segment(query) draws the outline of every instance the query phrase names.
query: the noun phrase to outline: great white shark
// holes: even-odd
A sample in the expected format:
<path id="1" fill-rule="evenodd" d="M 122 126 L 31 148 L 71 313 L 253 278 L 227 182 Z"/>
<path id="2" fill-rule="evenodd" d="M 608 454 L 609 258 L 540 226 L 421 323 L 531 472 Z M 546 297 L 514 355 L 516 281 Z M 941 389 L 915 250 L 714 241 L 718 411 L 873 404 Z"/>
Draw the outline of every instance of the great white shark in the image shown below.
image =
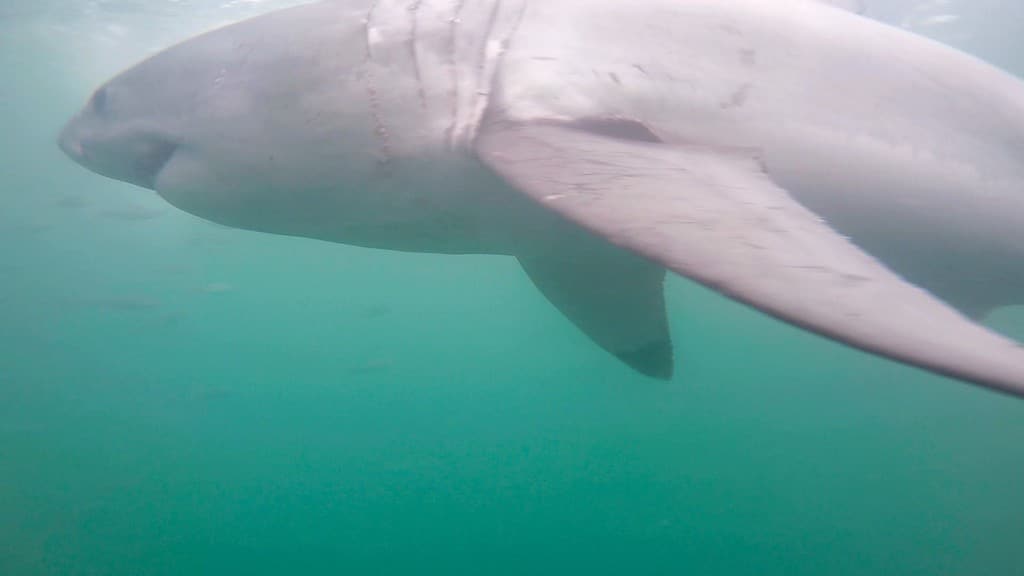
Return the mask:
<path id="1" fill-rule="evenodd" d="M 93 172 L 151 189 L 179 209 L 231 227 L 393 250 L 454 254 L 477 253 L 514 255 L 541 292 L 592 340 L 643 374 L 669 379 L 674 364 L 663 294 L 664 271 L 671 270 L 782 320 L 861 349 L 1004 392 L 1024 396 L 1024 348 L 976 321 L 990 309 L 1024 300 L 1024 82 L 982 61 L 935 42 L 857 15 L 857 0 L 335 0 L 281 10 L 212 31 L 158 53 L 101 86 L 61 133 L 58 143 L 69 156 Z"/>

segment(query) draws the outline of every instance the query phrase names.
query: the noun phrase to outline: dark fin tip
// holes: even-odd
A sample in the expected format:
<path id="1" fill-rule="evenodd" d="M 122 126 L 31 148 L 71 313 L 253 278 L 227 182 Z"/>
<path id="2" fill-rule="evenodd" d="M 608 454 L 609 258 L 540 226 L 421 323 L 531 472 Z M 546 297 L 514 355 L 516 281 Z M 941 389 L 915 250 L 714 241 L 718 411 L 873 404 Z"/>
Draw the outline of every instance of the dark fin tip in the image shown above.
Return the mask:
<path id="1" fill-rule="evenodd" d="M 667 339 L 655 342 L 634 350 L 616 353 L 616 356 L 635 370 L 649 377 L 665 380 L 669 380 L 673 377 L 674 367 L 673 351 L 671 341 Z"/>

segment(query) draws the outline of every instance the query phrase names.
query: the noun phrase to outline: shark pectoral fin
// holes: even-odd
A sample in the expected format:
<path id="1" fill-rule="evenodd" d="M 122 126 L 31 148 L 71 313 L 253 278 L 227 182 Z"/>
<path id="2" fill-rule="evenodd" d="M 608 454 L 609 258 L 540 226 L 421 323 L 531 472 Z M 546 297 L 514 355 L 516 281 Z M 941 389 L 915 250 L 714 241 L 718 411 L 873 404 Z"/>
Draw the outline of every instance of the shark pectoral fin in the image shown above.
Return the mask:
<path id="1" fill-rule="evenodd" d="M 540 257 L 518 257 L 522 267 L 543 295 L 593 341 L 637 371 L 654 378 L 670 379 L 673 373 L 673 351 L 666 315 L 663 290 L 665 272 L 662 267 L 614 246 L 594 242 L 595 246 L 587 250 L 551 254 Z"/>
<path id="2" fill-rule="evenodd" d="M 508 125 L 495 123 L 482 129 L 476 145 L 480 159 L 520 192 L 605 239 L 781 319 L 861 349 L 1006 392 L 1024 396 L 1024 348 L 976 324 L 925 291 L 905 281 L 841 236 L 772 181 L 752 152 L 699 146 L 676 146 L 614 137 L 576 128 L 548 124 Z"/>

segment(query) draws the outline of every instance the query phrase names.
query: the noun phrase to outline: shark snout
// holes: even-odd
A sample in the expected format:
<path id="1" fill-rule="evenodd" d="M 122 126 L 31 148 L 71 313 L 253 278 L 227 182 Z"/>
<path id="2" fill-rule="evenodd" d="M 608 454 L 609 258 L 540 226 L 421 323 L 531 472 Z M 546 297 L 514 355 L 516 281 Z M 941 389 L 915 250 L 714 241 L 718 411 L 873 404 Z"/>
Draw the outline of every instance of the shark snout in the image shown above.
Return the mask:
<path id="1" fill-rule="evenodd" d="M 74 133 L 73 127 L 73 123 L 68 123 L 61 131 L 57 138 L 58 147 L 69 157 L 80 164 L 84 158 L 84 149 L 81 142 Z"/>
<path id="2" fill-rule="evenodd" d="M 57 139 L 58 146 L 67 156 L 86 169 L 104 176 L 153 190 L 158 176 L 177 150 L 178 144 L 173 140 L 151 133 L 118 134 L 92 133 L 81 126 L 81 121 L 77 116 L 63 128 Z"/>

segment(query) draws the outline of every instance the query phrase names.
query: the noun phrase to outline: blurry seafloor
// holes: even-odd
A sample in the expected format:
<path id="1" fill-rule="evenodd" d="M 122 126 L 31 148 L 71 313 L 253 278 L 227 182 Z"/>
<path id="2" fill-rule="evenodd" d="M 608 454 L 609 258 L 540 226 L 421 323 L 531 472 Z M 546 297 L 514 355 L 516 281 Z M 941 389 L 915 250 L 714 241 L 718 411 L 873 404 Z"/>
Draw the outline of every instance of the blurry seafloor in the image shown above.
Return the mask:
<path id="1" fill-rule="evenodd" d="M 295 2 L 0 0 L 0 517 L 0 576 L 236 574 L 496 574 L 1022 575 L 1024 565 L 1024 403 L 863 355 L 775 323 L 676 278 L 668 287 L 681 374 L 672 384 L 656 383 L 631 374 L 585 340 L 542 299 L 511 259 L 394 254 L 217 228 L 173 210 L 151 194 L 89 174 L 62 157 L 53 142 L 56 131 L 96 84 L 149 51 L 213 24 Z M 913 26 L 1024 73 L 1021 6 L 1014 1 L 874 2 L 876 16 Z M 1024 320 L 1005 311 L 994 320 L 1020 336 Z"/>

